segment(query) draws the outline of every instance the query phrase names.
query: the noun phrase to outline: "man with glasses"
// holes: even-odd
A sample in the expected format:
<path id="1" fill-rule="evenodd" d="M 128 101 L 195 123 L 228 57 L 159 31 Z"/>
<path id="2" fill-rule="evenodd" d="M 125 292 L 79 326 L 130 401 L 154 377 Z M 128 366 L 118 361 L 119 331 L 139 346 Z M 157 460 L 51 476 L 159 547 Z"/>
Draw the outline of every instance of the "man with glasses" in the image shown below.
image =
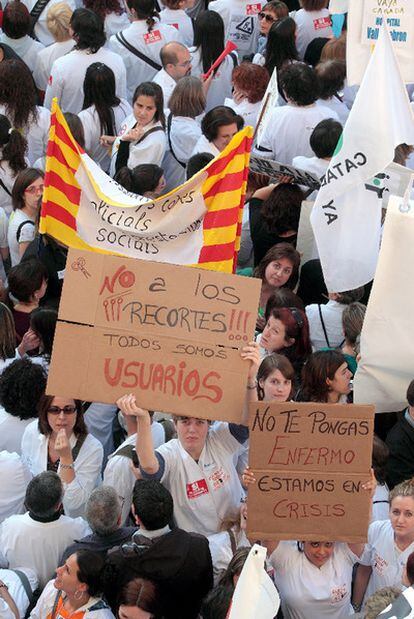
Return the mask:
<path id="1" fill-rule="evenodd" d="M 161 50 L 160 57 L 163 68 L 156 74 L 153 81 L 162 87 L 164 98 L 164 108 L 168 108 L 169 100 L 177 82 L 182 78 L 191 74 L 191 57 L 188 48 L 184 45 L 178 42 L 169 42 Z"/>

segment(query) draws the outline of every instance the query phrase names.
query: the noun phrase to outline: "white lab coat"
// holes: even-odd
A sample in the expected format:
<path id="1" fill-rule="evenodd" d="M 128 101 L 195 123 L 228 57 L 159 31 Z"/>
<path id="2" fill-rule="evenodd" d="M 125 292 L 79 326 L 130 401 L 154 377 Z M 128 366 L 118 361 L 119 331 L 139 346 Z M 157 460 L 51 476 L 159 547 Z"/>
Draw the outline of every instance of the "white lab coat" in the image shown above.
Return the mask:
<path id="1" fill-rule="evenodd" d="M 50 45 L 54 43 L 54 39 L 47 27 L 47 14 L 50 8 L 62 0 L 49 0 L 46 6 L 40 15 L 35 27 L 34 32 L 39 41 L 45 46 Z M 77 5 L 75 0 L 65 0 L 65 2 L 73 12 L 78 6 L 82 6 L 82 4 Z M 23 2 L 27 7 L 30 12 L 35 5 L 38 0 L 23 0 Z"/>
<path id="2" fill-rule="evenodd" d="M 40 51 L 44 49 L 44 46 L 39 42 L 34 40 L 27 35 L 18 39 L 9 38 L 6 34 L 2 33 L 0 36 L 0 42 L 6 44 L 18 54 L 20 58 L 24 61 L 31 71 L 33 72 L 37 61 L 37 56 Z"/>
<path id="3" fill-rule="evenodd" d="M 71 39 L 61 42 L 56 42 L 39 51 L 33 75 L 35 80 L 36 85 L 41 91 L 45 92 L 54 61 L 70 52 L 75 44 L 73 40 Z"/>
<path id="4" fill-rule="evenodd" d="M 195 146 L 202 134 L 200 124 L 196 119 L 178 116 L 173 116 L 171 123 L 170 139 L 173 151 L 178 160 L 186 164 Z M 165 193 L 176 188 L 184 182 L 186 178 L 186 168 L 179 164 L 171 153 L 169 141 L 167 137 L 167 146 L 163 161 L 161 166 L 164 171 L 166 182 L 166 186 Z"/>
<path id="5" fill-rule="evenodd" d="M 166 144 L 166 136 L 164 131 L 157 131 L 152 133 L 139 143 L 130 143 L 129 156 L 127 165 L 131 170 L 138 165 L 146 163 L 151 163 L 160 166 L 165 152 Z M 113 177 L 115 173 L 115 166 L 117 154 L 120 142 L 120 137 L 134 127 L 137 122 L 133 114 L 127 117 L 122 125 L 118 136 L 113 145 L 111 158 L 110 173 Z M 146 130 L 156 127 L 162 127 L 159 122 L 147 124 Z"/>
<path id="6" fill-rule="evenodd" d="M 232 71 L 238 63 L 238 57 L 236 51 L 234 51 L 225 58 L 216 72 L 209 86 L 206 98 L 206 105 L 205 112 L 209 111 L 215 107 L 224 104 L 225 98 L 232 98 Z M 200 49 L 192 47 L 190 51 L 192 58 L 192 69 L 191 74 L 196 77 L 200 77 L 204 73 L 203 68 Z"/>
<path id="7" fill-rule="evenodd" d="M 180 33 L 184 44 L 188 47 L 193 46 L 194 36 L 194 32 L 193 23 L 191 19 L 183 9 L 179 9 L 173 10 L 167 7 L 160 12 L 160 22 L 172 26 Z"/>

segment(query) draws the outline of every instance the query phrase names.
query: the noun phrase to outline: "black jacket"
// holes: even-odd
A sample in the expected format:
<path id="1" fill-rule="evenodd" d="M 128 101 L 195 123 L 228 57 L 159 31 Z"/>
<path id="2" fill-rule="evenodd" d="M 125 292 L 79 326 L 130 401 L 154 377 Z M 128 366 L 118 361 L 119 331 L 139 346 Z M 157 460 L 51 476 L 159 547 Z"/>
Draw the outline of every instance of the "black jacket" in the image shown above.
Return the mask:
<path id="1" fill-rule="evenodd" d="M 388 461 L 386 469 L 386 475 L 387 483 L 390 489 L 401 482 L 414 476 L 414 429 L 403 416 L 389 432 L 386 441 L 390 451 L 390 455 Z"/>

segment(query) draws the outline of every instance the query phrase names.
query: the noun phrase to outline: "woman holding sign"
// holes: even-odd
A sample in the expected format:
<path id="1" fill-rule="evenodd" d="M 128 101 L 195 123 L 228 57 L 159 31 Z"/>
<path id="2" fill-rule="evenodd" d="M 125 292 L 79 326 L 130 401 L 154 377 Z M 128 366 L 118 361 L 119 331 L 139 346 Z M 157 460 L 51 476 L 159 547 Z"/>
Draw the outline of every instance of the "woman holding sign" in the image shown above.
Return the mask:
<path id="1" fill-rule="evenodd" d="M 241 499 L 245 497 L 235 464 L 248 438 L 247 415 L 247 405 L 244 410 L 242 425 L 231 423 L 217 422 L 213 425 L 207 420 L 194 417 L 175 417 L 174 421 L 178 437 L 161 446 L 154 451 L 151 434 L 150 413 L 138 406 L 134 394 L 120 397 L 117 404 L 124 415 L 131 415 L 137 417 L 137 436 L 136 449 L 143 478 L 160 480 L 170 491 L 174 500 L 174 516 L 177 526 L 188 531 L 193 531 L 207 536 L 218 532 L 224 519 L 239 512 Z M 256 374 L 260 359 L 257 345 L 252 343 L 241 350 L 241 357 L 250 363 L 247 386 L 246 403 L 256 398 Z"/>

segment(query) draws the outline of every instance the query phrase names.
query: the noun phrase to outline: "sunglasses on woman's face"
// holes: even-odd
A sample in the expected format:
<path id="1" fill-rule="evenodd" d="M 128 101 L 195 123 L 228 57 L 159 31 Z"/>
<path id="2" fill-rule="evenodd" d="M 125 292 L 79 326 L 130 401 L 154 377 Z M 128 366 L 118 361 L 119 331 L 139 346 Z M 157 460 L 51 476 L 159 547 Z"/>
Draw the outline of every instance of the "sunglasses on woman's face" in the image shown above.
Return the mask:
<path id="1" fill-rule="evenodd" d="M 258 17 L 260 20 L 265 19 L 266 22 L 272 23 L 276 21 L 276 20 L 272 15 L 264 13 L 265 12 L 259 12 L 258 15 Z"/>

